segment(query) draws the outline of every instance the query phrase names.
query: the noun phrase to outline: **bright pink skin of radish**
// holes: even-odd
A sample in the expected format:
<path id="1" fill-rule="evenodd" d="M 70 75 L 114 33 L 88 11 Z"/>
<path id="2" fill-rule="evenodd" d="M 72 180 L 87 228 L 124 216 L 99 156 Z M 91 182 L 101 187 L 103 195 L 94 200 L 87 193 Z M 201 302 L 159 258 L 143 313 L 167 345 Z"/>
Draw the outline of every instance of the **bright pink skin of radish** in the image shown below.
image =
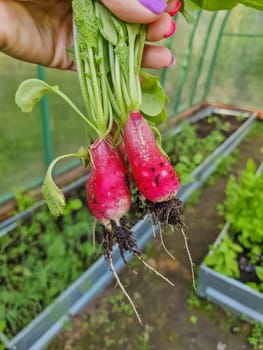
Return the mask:
<path id="1" fill-rule="evenodd" d="M 179 179 L 172 165 L 160 150 L 157 145 L 153 131 L 146 121 L 139 112 L 131 112 L 124 129 L 124 140 L 126 152 L 137 188 L 143 194 L 145 198 L 153 202 L 161 202 L 166 201 L 175 196 L 179 188 Z"/>
<path id="2" fill-rule="evenodd" d="M 110 224 L 110 220 L 112 220 L 119 224 L 119 220 L 128 212 L 131 202 L 131 197 L 129 187 L 128 187 L 126 170 L 116 151 L 114 149 L 112 145 L 107 141 L 99 138 L 90 148 L 91 164 L 91 175 L 88 180 L 86 189 L 87 193 L 87 199 L 89 207 L 93 215 L 106 226 Z"/>

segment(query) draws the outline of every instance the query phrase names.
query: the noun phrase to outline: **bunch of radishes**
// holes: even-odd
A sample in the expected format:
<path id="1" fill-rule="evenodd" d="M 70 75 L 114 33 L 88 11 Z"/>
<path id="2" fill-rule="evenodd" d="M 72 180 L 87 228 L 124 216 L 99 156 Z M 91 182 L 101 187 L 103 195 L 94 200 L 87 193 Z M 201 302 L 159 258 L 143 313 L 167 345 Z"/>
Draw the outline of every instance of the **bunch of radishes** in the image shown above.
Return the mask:
<path id="1" fill-rule="evenodd" d="M 52 170 L 58 160 L 74 156 L 82 159 L 85 164 L 90 164 L 90 173 L 86 188 L 88 205 L 93 215 L 105 227 L 103 244 L 106 256 L 117 279 L 111 259 L 112 245 L 117 242 L 124 260 L 124 251 L 129 251 L 140 258 L 134 237 L 125 217 L 131 206 L 131 197 L 130 183 L 135 184 L 144 212 L 152 215 L 153 222 L 162 228 L 169 224 L 182 224 L 180 217 L 183 204 L 175 198 L 179 185 L 178 176 L 161 147 L 161 143 L 156 141 L 154 131 L 158 132 L 158 124 L 166 119 L 165 105 L 167 98 L 157 78 L 141 71 L 141 59 L 146 37 L 146 25 L 125 23 L 115 17 L 97 0 L 73 0 L 74 28 L 74 58 L 78 73 L 80 85 L 87 114 L 82 113 L 66 95 L 56 86 L 51 86 L 44 82 L 36 79 L 29 79 L 21 84 L 16 95 L 16 102 L 24 112 L 31 111 L 34 105 L 45 94 L 51 92 L 63 98 L 85 122 L 89 141 L 88 145 L 80 148 L 78 152 L 59 157 L 52 162 L 47 172 L 43 186 L 42 192 L 52 213 L 56 215 L 62 214 L 65 201 L 62 191 L 57 187 L 52 178 Z M 131 302 L 123 287 L 119 281 L 122 289 Z"/>
<path id="2" fill-rule="evenodd" d="M 157 206 L 174 198 L 179 188 L 179 180 L 174 168 L 165 155 L 162 153 L 157 144 L 152 130 L 147 122 L 143 117 L 139 111 L 131 112 L 123 130 L 124 150 L 127 156 L 131 171 L 132 178 L 134 181 L 143 201 L 147 200 L 153 203 L 159 203 Z M 120 219 L 129 211 L 131 200 L 128 171 L 129 171 L 120 155 L 109 140 L 100 138 L 95 141 L 90 147 L 91 167 L 91 175 L 88 180 L 87 185 L 87 198 L 90 209 L 93 214 L 107 229 L 111 228 L 112 220 L 116 225 L 120 225 Z"/>
<path id="3" fill-rule="evenodd" d="M 146 26 L 138 24 L 129 24 L 122 22 L 111 14 L 99 1 L 85 1 L 85 12 L 81 0 L 74 0 L 73 5 L 75 29 L 75 57 L 79 75 L 79 79 L 86 104 L 99 132 L 89 149 L 91 172 L 87 185 L 87 194 L 88 204 L 93 215 L 110 231 L 121 225 L 121 219 L 129 210 L 131 202 L 131 196 L 129 186 L 129 179 L 135 183 L 146 212 L 148 207 L 154 212 L 154 203 L 158 203 L 157 207 L 160 214 L 154 213 L 154 219 L 162 225 L 179 222 L 171 219 L 179 216 L 173 215 L 175 210 L 178 214 L 178 204 L 170 203 L 169 214 L 166 205 L 162 207 L 160 203 L 166 203 L 174 199 L 179 187 L 178 176 L 161 148 L 157 143 L 152 129 L 165 115 L 165 109 L 164 104 L 167 98 L 155 77 L 141 73 L 141 58 L 146 36 Z M 151 107 L 152 101 L 148 102 L 144 97 L 145 88 L 148 96 L 153 94 L 155 102 L 153 111 Z M 115 148 L 120 145 L 124 145 L 122 154 Z M 95 33 L 96 39 L 88 37 L 91 32 Z M 90 13 L 94 13 L 94 20 L 91 19 Z M 147 116 L 151 122 L 151 126 L 147 120 Z M 124 163 L 127 156 L 128 164 Z M 115 127 L 111 129 L 113 122 Z"/>

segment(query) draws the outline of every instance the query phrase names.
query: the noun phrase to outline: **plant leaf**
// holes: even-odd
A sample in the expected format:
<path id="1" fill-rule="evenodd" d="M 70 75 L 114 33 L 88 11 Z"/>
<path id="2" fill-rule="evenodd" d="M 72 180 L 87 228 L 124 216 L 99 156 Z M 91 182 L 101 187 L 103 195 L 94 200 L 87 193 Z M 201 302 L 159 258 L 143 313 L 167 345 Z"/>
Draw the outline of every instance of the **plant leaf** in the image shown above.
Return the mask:
<path id="1" fill-rule="evenodd" d="M 89 148 L 89 146 L 85 146 L 83 145 L 79 148 L 78 153 L 80 156 L 80 158 L 82 162 L 83 167 L 85 167 L 85 168 L 89 165 L 90 161 Z"/>
<path id="2" fill-rule="evenodd" d="M 6 326 L 6 324 L 5 320 L 0 320 L 0 332 L 3 332 Z"/>
<path id="3" fill-rule="evenodd" d="M 78 30 L 78 34 L 79 46 L 81 47 L 81 51 L 85 51 L 89 47 L 93 47 L 97 48 L 98 44 L 98 35 L 99 31 L 98 20 L 95 13 L 94 1 L 90 0 L 73 0 L 72 3 L 74 14 L 74 21 L 76 25 Z"/>
<path id="4" fill-rule="evenodd" d="M 65 198 L 62 190 L 57 186 L 53 180 L 52 175 L 52 173 L 53 169 L 57 162 L 63 159 L 70 157 L 74 157 L 82 159 L 83 155 L 79 153 L 73 153 L 69 154 L 66 154 L 58 157 L 52 161 L 48 168 L 44 181 L 42 188 L 42 194 L 46 201 L 49 208 L 49 209 L 53 215 L 58 216 L 62 214 L 63 214 L 64 208 L 66 204 L 65 202 Z"/>
<path id="5" fill-rule="evenodd" d="M 152 116 L 146 115 L 146 114 L 142 112 L 143 116 L 148 120 L 154 125 L 157 126 L 163 123 L 167 120 L 167 111 L 165 107 L 163 107 L 163 108 L 159 114 Z"/>
<path id="6" fill-rule="evenodd" d="M 52 172 L 48 171 L 45 177 L 45 179 L 42 188 L 42 194 L 46 201 L 49 209 L 51 213 L 55 216 L 58 216 L 63 214 L 63 210 L 66 204 L 65 202 L 65 198 L 63 192 L 55 183 L 52 178 L 51 173 Z"/>
<path id="7" fill-rule="evenodd" d="M 259 10 L 263 11 L 263 4 L 262 0 L 185 0 L 183 1 L 184 3 L 183 10 L 188 8 L 193 9 L 193 5 L 199 8 L 211 11 L 224 10 L 230 10 L 236 6 L 236 5 L 240 4 Z"/>
<path id="8" fill-rule="evenodd" d="M 159 78 L 151 75 L 143 71 L 141 74 L 143 80 L 141 85 L 142 91 L 142 98 L 141 111 L 148 116 L 156 116 L 161 113 L 163 109 L 165 104 L 168 100 L 167 96 L 159 81 Z"/>
<path id="9" fill-rule="evenodd" d="M 229 10 L 236 6 L 239 2 L 239 0 L 191 0 L 190 2 L 194 3 L 198 8 L 200 8 L 211 11 L 224 10 Z M 188 1 L 184 0 L 184 2 L 188 3 Z"/>
<path id="10" fill-rule="evenodd" d="M 16 104 L 20 107 L 23 112 L 30 112 L 32 111 L 35 104 L 47 93 L 53 92 L 57 93 L 59 91 L 59 87 L 55 85 L 56 86 L 51 86 L 45 82 L 41 80 L 37 79 L 28 79 L 21 83 L 17 91 L 15 96 L 15 100 Z"/>
<path id="11" fill-rule="evenodd" d="M 256 269 L 256 273 L 258 277 L 260 280 L 261 281 L 263 282 L 263 265 L 262 267 L 260 266 L 256 266 L 255 271 Z"/>
<path id="12" fill-rule="evenodd" d="M 258 10 L 263 11 L 263 4 L 262 0 L 241 0 L 240 2 L 241 4 L 249 7 L 254 8 Z"/>
<path id="13" fill-rule="evenodd" d="M 113 45 L 115 46 L 117 44 L 118 40 L 118 35 L 116 29 L 112 20 L 112 16 L 110 12 L 101 3 L 96 1 L 95 3 L 95 7 L 96 15 L 98 19 L 99 27 L 99 29 L 104 38 L 108 41 Z"/>

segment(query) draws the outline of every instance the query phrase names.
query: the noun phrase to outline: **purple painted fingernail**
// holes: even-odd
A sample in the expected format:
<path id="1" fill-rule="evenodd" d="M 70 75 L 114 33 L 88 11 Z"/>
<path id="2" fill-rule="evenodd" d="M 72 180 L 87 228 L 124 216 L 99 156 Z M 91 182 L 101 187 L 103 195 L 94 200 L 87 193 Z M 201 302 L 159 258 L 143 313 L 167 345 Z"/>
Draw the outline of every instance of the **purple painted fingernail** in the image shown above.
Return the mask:
<path id="1" fill-rule="evenodd" d="M 167 5 L 167 3 L 163 0 L 139 0 L 140 3 L 145 7 L 151 11 L 156 14 L 160 14 L 161 13 L 166 9 Z"/>
<path id="2" fill-rule="evenodd" d="M 172 55 L 171 60 L 169 64 L 165 66 L 165 68 L 169 68 L 173 66 L 175 62 L 175 57 L 176 56 Z"/>

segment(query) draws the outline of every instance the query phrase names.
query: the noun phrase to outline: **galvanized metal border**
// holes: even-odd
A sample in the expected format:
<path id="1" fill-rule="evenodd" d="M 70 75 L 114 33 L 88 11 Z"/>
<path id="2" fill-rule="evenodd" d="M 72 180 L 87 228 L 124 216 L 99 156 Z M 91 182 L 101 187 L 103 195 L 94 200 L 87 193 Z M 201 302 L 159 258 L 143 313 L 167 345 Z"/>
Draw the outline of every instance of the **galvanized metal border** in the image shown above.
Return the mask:
<path id="1" fill-rule="evenodd" d="M 201 263 L 197 284 L 197 294 L 208 299 L 212 302 L 240 316 L 244 316 L 249 320 L 253 320 L 263 324 L 263 294 L 247 286 L 243 283 L 239 281 L 214 271 L 203 263 Z M 219 245 L 225 235 L 229 229 L 230 225 L 227 221 L 214 243 L 215 248 Z M 263 173 L 263 161 L 258 169 L 257 174 Z"/>

